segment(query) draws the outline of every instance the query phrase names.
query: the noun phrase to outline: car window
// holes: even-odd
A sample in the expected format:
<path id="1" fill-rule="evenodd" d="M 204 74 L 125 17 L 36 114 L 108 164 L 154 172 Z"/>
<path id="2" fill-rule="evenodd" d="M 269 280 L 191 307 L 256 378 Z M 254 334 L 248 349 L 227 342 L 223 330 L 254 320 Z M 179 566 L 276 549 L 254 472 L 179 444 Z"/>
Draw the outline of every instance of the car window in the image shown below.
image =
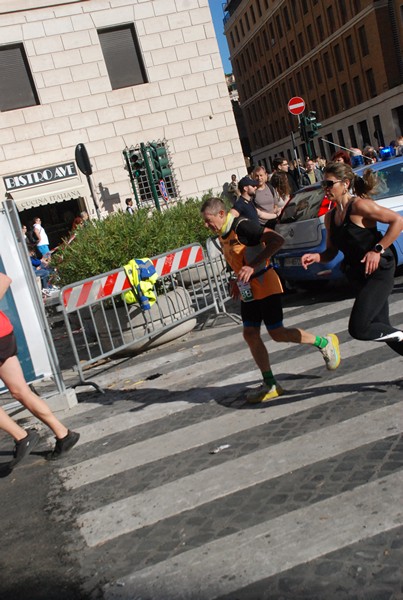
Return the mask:
<path id="1" fill-rule="evenodd" d="M 403 163 L 399 162 L 398 164 L 389 165 L 387 164 L 376 172 L 379 179 L 379 184 L 376 193 L 373 197 L 376 201 L 382 199 L 398 195 L 403 194 Z M 361 169 L 358 174 L 362 175 L 365 169 Z"/>
<path id="2" fill-rule="evenodd" d="M 325 194 L 322 188 L 297 192 L 293 198 L 291 198 L 283 210 L 279 222 L 282 223 L 287 223 L 311 219 L 317 217 L 320 212 L 321 207 L 325 197 Z"/>

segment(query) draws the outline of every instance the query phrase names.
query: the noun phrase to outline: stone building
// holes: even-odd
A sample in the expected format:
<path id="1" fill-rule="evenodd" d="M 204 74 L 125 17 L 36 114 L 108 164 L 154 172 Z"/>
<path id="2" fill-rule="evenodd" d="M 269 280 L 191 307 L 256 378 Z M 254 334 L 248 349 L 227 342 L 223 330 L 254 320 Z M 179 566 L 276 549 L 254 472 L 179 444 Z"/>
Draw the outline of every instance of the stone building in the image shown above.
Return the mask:
<path id="1" fill-rule="evenodd" d="M 382 1 L 378 0 L 284 0 L 275 2 L 268 0 L 228 0 L 225 9 L 225 31 L 254 161 L 270 167 L 271 161 L 278 153 L 293 159 L 292 131 L 296 133 L 295 137 L 301 159 L 306 151 L 298 134 L 298 118 L 288 113 L 287 104 L 292 97 L 299 96 L 305 100 L 307 110 L 316 112 L 322 128 L 314 142 L 315 153 L 329 158 L 336 148 L 332 143 L 348 147 L 361 147 L 366 144 L 385 145 L 403 133 L 403 6 L 401 0 Z"/>
<path id="2" fill-rule="evenodd" d="M 50 231 L 59 232 L 69 228 L 74 217 L 82 210 L 87 210 L 93 218 L 96 214 L 86 177 L 80 173 L 75 161 L 76 144 L 84 144 L 93 166 L 92 184 L 101 212 L 115 211 L 124 207 L 125 198 L 132 193 L 122 154 L 124 147 L 154 140 L 166 140 L 181 198 L 200 196 L 209 189 L 219 192 L 233 171 L 240 176 L 245 173 L 245 166 L 207 0 L 18 0 L 0 0 L 0 145 L 1 197 L 8 191 L 15 199 L 24 223 L 39 213 Z"/>

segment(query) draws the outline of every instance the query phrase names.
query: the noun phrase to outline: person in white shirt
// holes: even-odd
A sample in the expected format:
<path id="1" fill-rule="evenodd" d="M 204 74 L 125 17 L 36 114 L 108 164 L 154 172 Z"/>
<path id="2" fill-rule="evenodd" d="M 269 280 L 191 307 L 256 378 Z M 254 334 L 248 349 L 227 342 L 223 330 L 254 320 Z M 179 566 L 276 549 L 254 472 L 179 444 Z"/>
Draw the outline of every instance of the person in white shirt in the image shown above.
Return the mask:
<path id="1" fill-rule="evenodd" d="M 49 244 L 49 240 L 47 235 L 44 229 L 41 224 L 41 220 L 39 216 L 34 219 L 33 229 L 38 241 L 36 243 L 37 249 L 41 254 L 43 256 L 50 253 Z"/>

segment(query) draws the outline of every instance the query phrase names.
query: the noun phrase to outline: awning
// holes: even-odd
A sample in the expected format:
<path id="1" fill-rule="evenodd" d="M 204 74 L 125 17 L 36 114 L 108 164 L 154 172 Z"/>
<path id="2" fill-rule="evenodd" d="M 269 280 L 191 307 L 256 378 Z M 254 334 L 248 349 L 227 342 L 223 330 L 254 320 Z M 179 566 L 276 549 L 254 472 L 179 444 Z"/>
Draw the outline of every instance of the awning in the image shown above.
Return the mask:
<path id="1" fill-rule="evenodd" d="M 85 186 L 81 184 L 73 187 L 63 188 L 57 187 L 57 184 L 50 184 L 45 186 L 41 186 L 35 189 L 31 189 L 15 191 L 10 195 L 14 200 L 19 211 L 41 206 L 48 204 L 52 204 L 82 197 L 86 195 L 88 191 Z"/>

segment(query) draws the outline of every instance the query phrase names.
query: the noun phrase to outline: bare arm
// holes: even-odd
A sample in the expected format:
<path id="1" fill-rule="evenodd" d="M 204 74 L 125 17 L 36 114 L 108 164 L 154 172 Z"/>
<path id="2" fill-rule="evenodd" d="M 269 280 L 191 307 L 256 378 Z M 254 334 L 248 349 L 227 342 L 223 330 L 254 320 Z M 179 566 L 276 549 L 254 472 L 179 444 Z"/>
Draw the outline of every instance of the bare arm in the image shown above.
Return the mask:
<path id="1" fill-rule="evenodd" d="M 0 300 L 3 298 L 12 282 L 11 278 L 4 274 L 5 273 L 0 273 Z"/>
<path id="2" fill-rule="evenodd" d="M 388 229 L 383 237 L 379 242 L 386 250 L 397 238 L 403 229 L 403 218 L 396 212 L 381 206 L 374 201 L 363 198 L 357 198 L 353 206 L 351 213 L 352 220 L 358 225 L 370 227 L 375 225 L 377 221 L 388 225 Z M 359 220 L 354 219 L 355 215 Z"/>
<path id="3" fill-rule="evenodd" d="M 38 242 L 41 242 L 42 237 L 42 233 L 43 229 L 39 224 L 39 226 L 35 226 L 33 231 L 35 235 L 38 240 Z"/>
<path id="4" fill-rule="evenodd" d="M 259 217 L 259 218 L 266 221 L 277 218 L 278 213 L 275 212 L 271 213 L 263 210 L 257 207 L 256 208 L 257 213 Z"/>
<path id="5" fill-rule="evenodd" d="M 378 243 L 385 249 L 389 247 L 397 238 L 403 229 L 403 218 L 397 213 L 387 208 L 381 206 L 374 201 L 362 198 L 358 198 L 354 203 L 351 215 L 353 221 L 358 225 L 370 227 L 375 225 L 377 221 L 388 225 L 388 229 Z M 372 250 L 365 254 L 361 262 L 365 264 L 365 273 L 368 275 L 372 274 L 378 267 L 382 255 Z"/>

